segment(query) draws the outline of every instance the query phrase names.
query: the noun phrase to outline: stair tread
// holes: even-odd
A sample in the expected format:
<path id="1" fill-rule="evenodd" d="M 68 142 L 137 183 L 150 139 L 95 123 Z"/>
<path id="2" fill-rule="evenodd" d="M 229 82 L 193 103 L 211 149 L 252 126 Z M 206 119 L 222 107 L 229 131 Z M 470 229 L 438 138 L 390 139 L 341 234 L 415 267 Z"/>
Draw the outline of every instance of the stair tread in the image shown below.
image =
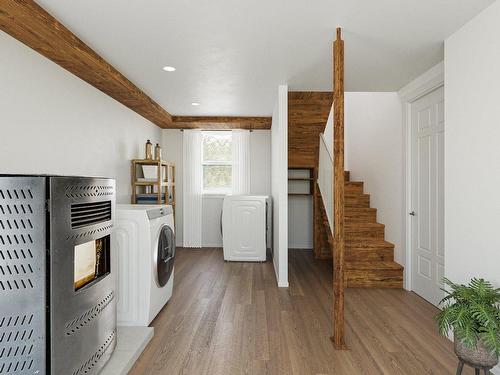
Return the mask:
<path id="1" fill-rule="evenodd" d="M 346 248 L 348 247 L 353 248 L 357 247 L 362 248 L 394 248 L 394 244 L 390 242 L 380 239 L 361 240 L 359 239 L 345 239 L 345 244 Z"/>
<path id="2" fill-rule="evenodd" d="M 347 261 L 346 264 L 346 269 L 349 270 L 403 270 L 404 267 L 397 263 L 393 261 L 372 261 L 368 262 L 360 261 Z"/>
<path id="3" fill-rule="evenodd" d="M 345 225 L 345 227 L 350 229 L 355 227 L 358 228 L 360 227 L 365 228 L 385 228 L 385 225 L 380 223 L 374 222 L 346 222 Z"/>

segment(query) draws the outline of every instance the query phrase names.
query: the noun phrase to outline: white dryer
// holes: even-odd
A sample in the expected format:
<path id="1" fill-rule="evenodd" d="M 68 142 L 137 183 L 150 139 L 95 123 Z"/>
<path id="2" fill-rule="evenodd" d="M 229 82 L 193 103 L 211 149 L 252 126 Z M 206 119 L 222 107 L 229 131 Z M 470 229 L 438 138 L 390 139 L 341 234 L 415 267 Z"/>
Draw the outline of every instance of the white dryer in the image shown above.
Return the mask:
<path id="1" fill-rule="evenodd" d="M 266 261 L 267 209 L 268 196 L 238 195 L 227 195 L 224 199 L 223 203 L 222 222 L 224 260 L 231 261 Z"/>
<path id="2" fill-rule="evenodd" d="M 119 298 L 117 306 L 117 313 L 118 325 L 135 326 L 148 326 L 170 298 L 172 294 L 174 275 L 175 243 L 174 217 L 172 207 L 163 205 L 116 205 L 115 227 L 113 238 L 113 252 L 114 256 L 112 265 L 118 270 L 117 288 Z"/>

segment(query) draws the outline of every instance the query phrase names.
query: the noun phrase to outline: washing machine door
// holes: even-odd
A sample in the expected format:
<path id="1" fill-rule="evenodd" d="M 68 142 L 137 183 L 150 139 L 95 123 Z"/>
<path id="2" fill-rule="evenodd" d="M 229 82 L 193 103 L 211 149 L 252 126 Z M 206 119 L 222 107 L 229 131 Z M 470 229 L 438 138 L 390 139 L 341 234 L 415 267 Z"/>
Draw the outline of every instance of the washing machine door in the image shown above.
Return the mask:
<path id="1" fill-rule="evenodd" d="M 175 254 L 175 236 L 173 231 L 170 226 L 164 225 L 160 231 L 158 243 L 157 256 L 157 266 L 156 264 L 157 272 L 157 278 L 158 284 L 161 288 L 166 285 L 173 271 Z"/>

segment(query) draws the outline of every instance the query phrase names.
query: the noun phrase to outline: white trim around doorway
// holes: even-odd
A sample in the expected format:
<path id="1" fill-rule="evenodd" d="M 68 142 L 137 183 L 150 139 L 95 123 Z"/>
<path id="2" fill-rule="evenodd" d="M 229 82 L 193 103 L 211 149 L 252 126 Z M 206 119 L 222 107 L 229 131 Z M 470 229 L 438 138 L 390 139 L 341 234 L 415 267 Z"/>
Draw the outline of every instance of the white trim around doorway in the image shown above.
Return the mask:
<path id="1" fill-rule="evenodd" d="M 441 62 L 413 81 L 401 89 L 398 93 L 402 104 L 403 136 L 402 143 L 403 147 L 402 154 L 402 192 L 402 206 L 401 218 L 403 223 L 401 236 L 402 242 L 402 251 L 404 258 L 404 289 L 412 291 L 412 277 L 411 234 L 411 221 L 408 213 L 411 211 L 412 181 L 411 158 L 411 113 L 410 109 L 413 102 L 425 95 L 435 90 L 444 85 L 444 63 Z"/>

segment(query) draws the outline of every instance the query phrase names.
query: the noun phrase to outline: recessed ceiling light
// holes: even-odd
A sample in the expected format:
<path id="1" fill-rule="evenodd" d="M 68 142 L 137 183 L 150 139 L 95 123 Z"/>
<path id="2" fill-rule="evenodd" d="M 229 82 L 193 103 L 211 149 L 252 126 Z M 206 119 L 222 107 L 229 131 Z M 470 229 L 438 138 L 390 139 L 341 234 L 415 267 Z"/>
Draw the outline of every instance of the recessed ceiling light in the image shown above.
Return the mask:
<path id="1" fill-rule="evenodd" d="M 171 66 L 165 66 L 161 69 L 165 70 L 163 71 L 172 72 L 176 70 L 176 68 Z"/>
<path id="2" fill-rule="evenodd" d="M 196 102 L 192 102 L 191 105 L 194 106 L 200 106 L 200 103 Z"/>

